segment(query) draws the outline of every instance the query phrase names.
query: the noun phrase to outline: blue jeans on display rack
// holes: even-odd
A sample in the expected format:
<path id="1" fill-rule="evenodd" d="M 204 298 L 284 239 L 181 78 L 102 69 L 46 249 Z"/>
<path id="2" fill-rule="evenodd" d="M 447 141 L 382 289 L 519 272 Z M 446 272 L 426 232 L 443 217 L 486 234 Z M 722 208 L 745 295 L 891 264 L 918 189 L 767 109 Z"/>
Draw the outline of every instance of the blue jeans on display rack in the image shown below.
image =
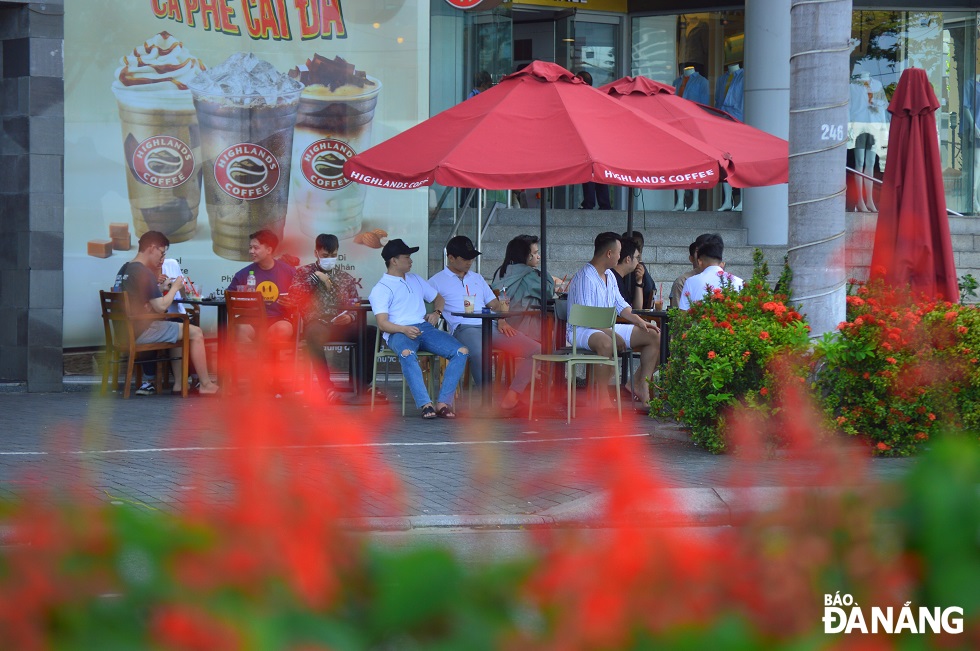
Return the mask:
<path id="1" fill-rule="evenodd" d="M 431 401 L 416 354 L 420 349 L 448 359 L 449 363 L 444 373 L 437 402 L 452 405 L 456 387 L 462 377 L 469 354 L 459 351 L 463 347 L 459 341 L 446 332 L 437 329 L 426 321 L 415 325 L 422 333 L 414 340 L 401 333 L 390 334 L 387 346 L 397 354 L 406 382 L 419 409 Z M 406 350 L 411 351 L 407 357 L 401 353 Z"/>

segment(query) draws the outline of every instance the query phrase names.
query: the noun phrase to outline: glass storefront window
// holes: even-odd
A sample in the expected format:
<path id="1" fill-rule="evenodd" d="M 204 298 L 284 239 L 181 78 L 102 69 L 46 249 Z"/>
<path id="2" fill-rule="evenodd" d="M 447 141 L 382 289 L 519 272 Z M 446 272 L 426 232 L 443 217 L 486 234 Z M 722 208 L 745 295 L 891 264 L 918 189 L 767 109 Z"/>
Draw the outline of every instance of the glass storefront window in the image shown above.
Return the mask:
<path id="1" fill-rule="evenodd" d="M 886 109 L 903 70 L 908 67 L 918 67 L 925 70 L 940 103 L 936 118 L 947 205 L 953 211 L 980 214 L 980 154 L 978 138 L 980 123 L 976 118 L 977 90 L 977 14 L 972 12 L 884 11 L 854 11 L 852 19 L 851 85 L 848 166 L 881 179 L 887 161 L 889 114 Z M 870 182 L 858 181 L 849 176 L 848 209 L 874 210 L 878 201 L 879 186 Z"/>
<path id="2" fill-rule="evenodd" d="M 644 76 L 675 87 L 678 95 L 705 104 L 724 109 L 739 119 L 743 117 L 742 85 L 744 46 L 744 13 L 740 11 L 723 11 L 671 15 L 631 17 L 631 74 Z M 736 189 L 733 203 L 728 203 L 732 195 L 718 189 L 685 192 L 661 191 L 642 191 L 639 202 L 647 210 L 694 210 L 727 209 L 740 203 L 740 194 Z"/>

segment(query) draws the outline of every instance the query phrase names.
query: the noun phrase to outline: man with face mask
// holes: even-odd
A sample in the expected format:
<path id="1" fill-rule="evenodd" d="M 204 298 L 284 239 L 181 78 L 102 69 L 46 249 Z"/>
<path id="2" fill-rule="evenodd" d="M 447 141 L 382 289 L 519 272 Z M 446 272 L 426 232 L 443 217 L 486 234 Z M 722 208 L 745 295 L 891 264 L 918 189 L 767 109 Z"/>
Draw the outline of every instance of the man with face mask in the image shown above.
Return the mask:
<path id="1" fill-rule="evenodd" d="M 339 240 L 334 234 L 319 234 L 315 241 L 316 261 L 297 269 L 289 290 L 290 299 L 303 318 L 305 340 L 315 367 L 318 379 L 328 401 L 338 401 L 340 396 L 334 389 L 324 349 L 325 343 L 332 341 L 357 342 L 356 314 L 350 307 L 360 301 L 356 282 L 352 276 L 338 267 Z M 356 351 L 358 356 L 356 381 L 362 390 L 370 384 L 373 365 L 372 352 L 369 347 L 362 347 Z M 369 325 L 366 341 L 373 342 L 376 336 L 376 329 Z"/>

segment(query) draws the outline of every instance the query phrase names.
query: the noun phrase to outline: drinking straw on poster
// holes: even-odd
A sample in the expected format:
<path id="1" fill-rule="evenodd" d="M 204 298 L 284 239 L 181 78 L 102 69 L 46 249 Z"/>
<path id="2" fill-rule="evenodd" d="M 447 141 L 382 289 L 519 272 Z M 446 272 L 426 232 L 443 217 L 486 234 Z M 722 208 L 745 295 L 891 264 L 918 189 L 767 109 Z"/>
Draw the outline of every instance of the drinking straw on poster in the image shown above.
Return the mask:
<path id="1" fill-rule="evenodd" d="M 567 276 L 567 272 L 563 277 L 559 283 L 559 288 L 563 287 L 565 283 Z"/>
<path id="2" fill-rule="evenodd" d="M 466 285 L 466 291 L 468 296 L 471 296 L 470 291 L 468 287 L 468 285 Z"/>

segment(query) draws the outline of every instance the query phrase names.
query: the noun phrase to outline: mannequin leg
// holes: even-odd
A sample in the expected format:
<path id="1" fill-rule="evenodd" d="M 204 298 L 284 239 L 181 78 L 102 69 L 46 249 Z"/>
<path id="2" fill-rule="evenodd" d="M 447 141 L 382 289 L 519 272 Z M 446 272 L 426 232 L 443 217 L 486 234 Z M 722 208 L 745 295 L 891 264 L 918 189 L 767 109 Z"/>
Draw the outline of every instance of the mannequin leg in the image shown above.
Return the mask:
<path id="1" fill-rule="evenodd" d="M 693 197 L 690 206 L 685 209 L 687 211 L 699 211 L 699 198 L 700 190 L 693 190 L 684 192 L 691 192 Z"/>
<path id="2" fill-rule="evenodd" d="M 869 212 L 879 212 L 873 200 L 874 181 L 870 179 L 864 178 L 864 194 L 865 204 Z M 870 177 L 873 177 L 874 165 L 876 158 L 876 154 L 873 148 L 869 148 L 865 150 L 865 164 L 863 173 Z"/>
<path id="3" fill-rule="evenodd" d="M 858 177 L 858 182 L 856 183 L 857 193 L 856 207 L 855 210 L 859 212 L 868 212 L 868 208 L 865 202 L 865 179 Z M 859 148 L 855 147 L 855 168 L 859 171 L 863 172 L 865 165 L 866 154 L 867 150 L 862 147 Z"/>
<path id="4" fill-rule="evenodd" d="M 732 201 L 732 186 L 724 182 L 722 183 L 723 199 L 723 203 L 716 211 L 731 211 L 733 206 Z"/>
<path id="5" fill-rule="evenodd" d="M 675 203 L 673 209 L 675 211 L 683 211 L 685 208 L 685 204 L 684 197 L 685 191 L 681 190 L 675 190 Z"/>
<path id="6" fill-rule="evenodd" d="M 742 211 L 742 202 L 743 190 L 739 188 L 737 200 L 735 202 L 733 207 L 733 211 Z"/>

